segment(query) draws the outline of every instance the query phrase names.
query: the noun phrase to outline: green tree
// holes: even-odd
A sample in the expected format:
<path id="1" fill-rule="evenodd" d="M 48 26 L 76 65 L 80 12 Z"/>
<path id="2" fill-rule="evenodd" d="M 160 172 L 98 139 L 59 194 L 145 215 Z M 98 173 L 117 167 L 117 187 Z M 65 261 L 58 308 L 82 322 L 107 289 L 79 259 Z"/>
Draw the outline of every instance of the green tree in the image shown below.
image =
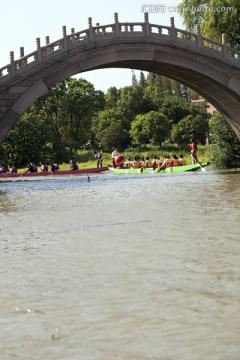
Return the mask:
<path id="1" fill-rule="evenodd" d="M 147 79 L 146 79 L 144 74 L 141 70 L 140 74 L 139 85 L 140 86 L 144 88 L 147 86 Z"/>
<path id="2" fill-rule="evenodd" d="M 117 105 L 118 110 L 122 112 L 124 118 L 128 120 L 129 127 L 130 129 L 130 124 L 133 119 L 134 119 L 136 115 L 145 113 L 147 110 L 147 105 L 148 105 L 143 99 L 144 93 L 144 89 L 141 87 L 137 85 L 132 85 L 130 86 L 126 86 L 122 88 L 120 94 L 120 98 Z"/>
<path id="3" fill-rule="evenodd" d="M 185 100 L 173 97 L 173 96 L 168 95 L 166 96 L 165 96 L 161 107 L 160 110 L 171 122 L 171 124 L 175 124 L 179 122 L 182 119 L 191 113 L 191 110 L 188 103 Z"/>
<path id="4" fill-rule="evenodd" d="M 111 109 L 106 109 L 98 112 L 97 116 L 93 119 L 92 132 L 93 134 L 92 143 L 95 144 L 95 147 L 98 147 L 100 142 L 101 142 L 101 135 L 103 131 L 109 127 L 111 123 L 117 123 L 121 125 L 123 129 L 127 130 L 128 124 L 127 120 L 123 118 L 123 114 L 119 111 L 113 108 Z"/>
<path id="5" fill-rule="evenodd" d="M 210 121 L 210 126 L 211 140 L 213 144 L 210 147 L 210 151 L 212 160 L 215 165 L 220 168 L 240 168 L 240 142 L 236 135 L 230 128 L 226 121 L 220 114 L 216 112 L 213 117 Z"/>
<path id="6" fill-rule="evenodd" d="M 120 97 L 120 90 L 119 90 L 115 87 L 110 87 L 105 95 L 106 107 L 108 109 L 113 109 L 117 107 L 117 103 Z"/>
<path id="7" fill-rule="evenodd" d="M 3 157 L 5 163 L 14 163 L 18 167 L 25 167 L 29 161 L 33 161 L 37 163 L 41 161 L 49 161 L 49 153 L 51 153 L 51 144 L 48 137 L 48 130 L 44 121 L 39 117 L 34 116 L 33 112 L 30 109 L 22 115 L 18 121 L 13 129 L 9 132 L 5 141 L 2 145 Z"/>
<path id="8" fill-rule="evenodd" d="M 144 90 L 144 99 L 147 105 L 146 109 L 149 110 L 145 112 L 154 111 L 158 111 L 161 107 L 163 103 L 165 94 L 163 90 L 155 85 L 150 85 L 149 83 Z"/>
<path id="9" fill-rule="evenodd" d="M 161 145 L 164 140 L 165 140 L 169 133 L 170 126 L 168 118 L 163 114 L 159 112 L 153 111 L 150 112 L 146 114 L 147 126 L 149 133 L 150 137 L 150 141 L 155 145 Z"/>
<path id="10" fill-rule="evenodd" d="M 176 143 L 180 145 L 186 144 L 188 143 L 190 138 L 193 137 L 197 142 L 201 144 L 205 144 L 206 140 L 206 136 L 209 132 L 209 128 L 207 116 L 197 115 L 198 116 L 188 115 L 177 123 L 172 126 L 171 135 L 171 139 Z"/>
<path id="11" fill-rule="evenodd" d="M 169 130 L 169 122 L 166 116 L 156 111 L 150 111 L 149 113 L 142 115 L 137 115 L 133 122 L 132 121 L 131 127 L 130 134 L 134 142 L 138 144 L 143 144 L 146 146 L 147 142 L 151 142 L 155 145 L 161 145 L 164 140 L 168 134 Z"/>
<path id="12" fill-rule="evenodd" d="M 130 139 L 129 132 L 125 129 L 124 129 L 120 123 L 112 121 L 109 126 L 101 131 L 100 136 L 100 144 L 101 148 L 107 151 L 111 152 L 114 147 L 116 147 L 121 151 L 122 151 L 127 148 L 130 144 Z"/>
<path id="13" fill-rule="evenodd" d="M 138 114 L 132 122 L 131 124 L 130 135 L 132 139 L 135 144 L 143 144 L 146 146 L 149 140 L 149 134 L 147 126 L 146 115 L 147 114 L 142 115 Z"/>
<path id="14" fill-rule="evenodd" d="M 179 5 L 179 9 L 180 13 L 183 17 L 187 30 L 194 31 L 195 25 L 200 24 L 201 30 L 201 34 L 206 37 L 213 38 L 221 42 L 221 37 L 223 33 L 227 34 L 229 44 L 234 48 L 240 48 L 240 24 L 239 20 L 240 16 L 240 0 L 212 0 L 208 1 L 198 0 L 183 0 Z M 186 9 L 191 9 L 191 11 L 187 11 Z"/>
<path id="15" fill-rule="evenodd" d="M 104 93 L 100 91 L 96 91 L 91 83 L 83 79 L 67 79 L 67 80 L 57 85 L 37 100 L 36 107 L 47 124 L 55 139 L 54 143 L 59 144 L 58 149 L 61 149 L 64 154 L 71 156 L 92 137 L 91 128 L 92 130 L 92 120 L 99 110 L 103 109 L 105 104 Z"/>
<path id="16" fill-rule="evenodd" d="M 117 110 L 113 108 L 111 109 L 105 109 L 98 112 L 93 121 L 93 129 L 96 135 L 99 135 L 100 132 L 106 128 L 112 123 L 110 122 L 117 122 L 123 126 L 125 129 L 127 126 L 127 120 L 123 118 L 123 114 L 118 110 Z"/>
<path id="17" fill-rule="evenodd" d="M 132 85 L 136 85 L 134 86 L 138 85 L 138 82 L 137 77 L 133 69 L 132 72 Z"/>

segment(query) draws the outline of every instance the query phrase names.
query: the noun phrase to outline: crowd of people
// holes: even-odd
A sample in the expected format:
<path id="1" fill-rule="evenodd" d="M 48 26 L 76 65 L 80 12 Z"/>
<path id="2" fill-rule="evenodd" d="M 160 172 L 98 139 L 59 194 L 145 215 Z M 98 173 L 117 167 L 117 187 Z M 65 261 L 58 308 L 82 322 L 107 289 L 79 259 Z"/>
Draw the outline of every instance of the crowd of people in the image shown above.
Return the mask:
<path id="1" fill-rule="evenodd" d="M 167 167 L 178 166 L 186 165 L 186 160 L 184 159 L 182 153 L 179 157 L 175 154 L 171 157 L 166 154 L 162 160 L 157 155 L 153 159 L 149 159 L 149 157 L 140 157 L 136 155 L 133 157 L 129 157 L 126 159 L 120 154 L 117 148 L 114 148 L 111 154 L 112 161 L 112 165 L 108 165 L 113 167 L 136 168 L 156 168 L 163 169 Z M 39 167 L 32 162 L 28 162 L 26 173 L 28 172 L 32 173 L 37 172 L 47 172 L 49 171 L 54 172 L 59 170 L 59 165 L 56 163 L 52 163 L 49 167 L 46 163 L 42 162 L 39 163 Z M 192 162 L 192 164 L 200 164 L 197 157 L 197 144 L 195 140 L 191 137 L 189 146 Z M 8 166 L 0 166 L 0 173 L 9 174 L 13 174 L 18 172 L 18 170 L 14 164 Z M 94 151 L 94 155 L 97 162 L 97 168 L 103 167 L 103 157 L 100 151 Z M 69 170 L 78 170 L 78 165 L 75 160 L 70 160 Z"/>
<path id="2" fill-rule="evenodd" d="M 184 159 L 182 154 L 178 157 L 175 153 L 171 158 L 169 155 L 165 155 L 163 159 L 160 159 L 160 157 L 156 156 L 152 159 L 149 159 L 149 157 L 140 157 L 136 155 L 133 157 L 129 157 L 126 159 L 120 155 L 119 151 L 115 148 L 112 152 L 111 156 L 112 158 L 112 167 L 129 168 L 152 168 L 157 169 L 155 168 L 163 169 L 168 167 L 179 166 L 187 165 L 186 160 Z M 191 137 L 189 147 L 192 161 L 192 165 L 197 163 L 200 164 L 197 157 L 197 144 L 195 140 Z"/>
<path id="3" fill-rule="evenodd" d="M 12 174 L 17 173 L 18 169 L 16 168 L 14 164 L 8 166 L 6 165 L 1 166 L 0 164 L 0 174 L 8 174 L 6 173 Z"/>
<path id="4" fill-rule="evenodd" d="M 32 162 L 29 162 L 26 167 L 26 169 L 25 173 L 31 172 L 29 173 L 42 172 L 48 172 L 49 170 L 52 172 L 58 171 L 59 169 L 59 165 L 55 163 L 54 163 L 49 166 L 42 162 L 39 163 L 39 169 L 37 165 Z M 12 164 L 13 165 L 8 166 L 4 165 L 5 166 L 0 166 L 0 174 L 14 174 L 18 173 L 18 170 L 16 166 Z"/>
<path id="5" fill-rule="evenodd" d="M 40 162 L 39 164 L 39 168 L 38 170 L 38 166 L 32 162 L 29 162 L 27 166 L 27 171 L 26 169 L 25 173 L 31 172 L 29 173 L 42 172 L 48 172 L 50 170 L 52 172 L 58 171 L 59 169 L 59 165 L 55 163 L 53 163 L 49 166 L 44 162 Z"/>
<path id="6" fill-rule="evenodd" d="M 173 155 L 173 157 L 171 157 L 167 155 L 166 154 L 162 160 L 160 157 L 156 156 L 152 159 L 151 160 L 148 156 L 146 157 L 140 157 L 136 155 L 133 157 L 129 157 L 125 160 L 124 158 L 119 160 L 119 156 L 118 156 L 113 159 L 114 165 L 112 166 L 116 167 L 125 168 L 151 168 L 155 169 L 158 168 L 163 169 L 167 167 L 178 166 L 186 165 L 186 160 L 184 159 L 182 153 L 179 158 L 177 155 Z"/>

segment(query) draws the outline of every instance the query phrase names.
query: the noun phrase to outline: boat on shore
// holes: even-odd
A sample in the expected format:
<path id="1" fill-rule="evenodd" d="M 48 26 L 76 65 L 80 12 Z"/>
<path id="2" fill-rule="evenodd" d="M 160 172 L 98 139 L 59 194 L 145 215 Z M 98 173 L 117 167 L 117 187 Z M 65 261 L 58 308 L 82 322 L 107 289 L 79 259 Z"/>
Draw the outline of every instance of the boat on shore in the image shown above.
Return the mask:
<path id="1" fill-rule="evenodd" d="M 53 172 L 49 171 L 45 172 L 34 172 L 14 173 L 12 174 L 8 173 L 4 174 L 0 174 L 0 180 L 8 179 L 13 179 L 17 178 L 22 179 L 20 178 L 45 177 L 54 177 L 70 175 L 79 175 L 102 172 L 108 170 L 108 167 L 103 167 L 99 168 L 88 168 L 73 170 L 60 170 Z"/>
<path id="2" fill-rule="evenodd" d="M 113 172 L 117 174 L 136 174 L 145 173 L 143 174 L 150 173 L 177 173 L 190 172 L 200 170 L 210 165 L 210 162 L 204 162 L 200 164 L 193 164 L 178 166 L 168 167 L 163 169 L 155 168 L 157 169 L 149 168 L 117 168 L 109 167 L 108 169 Z"/>

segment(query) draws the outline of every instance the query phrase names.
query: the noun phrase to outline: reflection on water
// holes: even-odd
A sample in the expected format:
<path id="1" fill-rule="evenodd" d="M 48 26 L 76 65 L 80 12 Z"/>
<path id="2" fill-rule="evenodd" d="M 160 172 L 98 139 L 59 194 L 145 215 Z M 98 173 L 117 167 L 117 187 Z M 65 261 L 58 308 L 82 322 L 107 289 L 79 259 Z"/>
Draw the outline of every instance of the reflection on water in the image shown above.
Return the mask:
<path id="1" fill-rule="evenodd" d="M 3 359 L 97 359 L 106 360 L 127 359 L 182 360 L 190 359 L 239 360 L 240 310 L 239 306 L 240 286 L 239 217 L 240 174 L 217 174 L 210 171 L 206 173 L 181 174 L 129 175 L 118 176 L 111 174 L 92 175 L 89 183 L 85 177 L 4 183 L 0 184 L 0 218 L 1 222 L 0 241 L 1 280 L 0 285 L 0 348 Z"/>
<path id="2" fill-rule="evenodd" d="M 10 197 L 6 194 L 0 191 L 0 214 L 6 212 L 10 212 L 16 210 L 16 206 L 15 205 L 12 201 L 11 197 Z"/>

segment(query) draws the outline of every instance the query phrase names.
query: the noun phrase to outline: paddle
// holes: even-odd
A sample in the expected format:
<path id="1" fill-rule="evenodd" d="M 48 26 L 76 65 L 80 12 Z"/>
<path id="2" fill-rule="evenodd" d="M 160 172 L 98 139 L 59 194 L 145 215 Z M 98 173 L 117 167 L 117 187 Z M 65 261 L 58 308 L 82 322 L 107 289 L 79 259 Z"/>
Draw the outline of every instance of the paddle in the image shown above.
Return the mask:
<path id="1" fill-rule="evenodd" d="M 163 168 L 159 168 L 158 167 L 157 172 L 161 172 L 162 170 L 164 173 L 166 168 L 165 167 Z"/>
<path id="2" fill-rule="evenodd" d="M 196 162 L 199 164 L 199 165 L 201 169 L 201 171 L 206 172 L 206 169 L 202 167 L 199 161 Z"/>

